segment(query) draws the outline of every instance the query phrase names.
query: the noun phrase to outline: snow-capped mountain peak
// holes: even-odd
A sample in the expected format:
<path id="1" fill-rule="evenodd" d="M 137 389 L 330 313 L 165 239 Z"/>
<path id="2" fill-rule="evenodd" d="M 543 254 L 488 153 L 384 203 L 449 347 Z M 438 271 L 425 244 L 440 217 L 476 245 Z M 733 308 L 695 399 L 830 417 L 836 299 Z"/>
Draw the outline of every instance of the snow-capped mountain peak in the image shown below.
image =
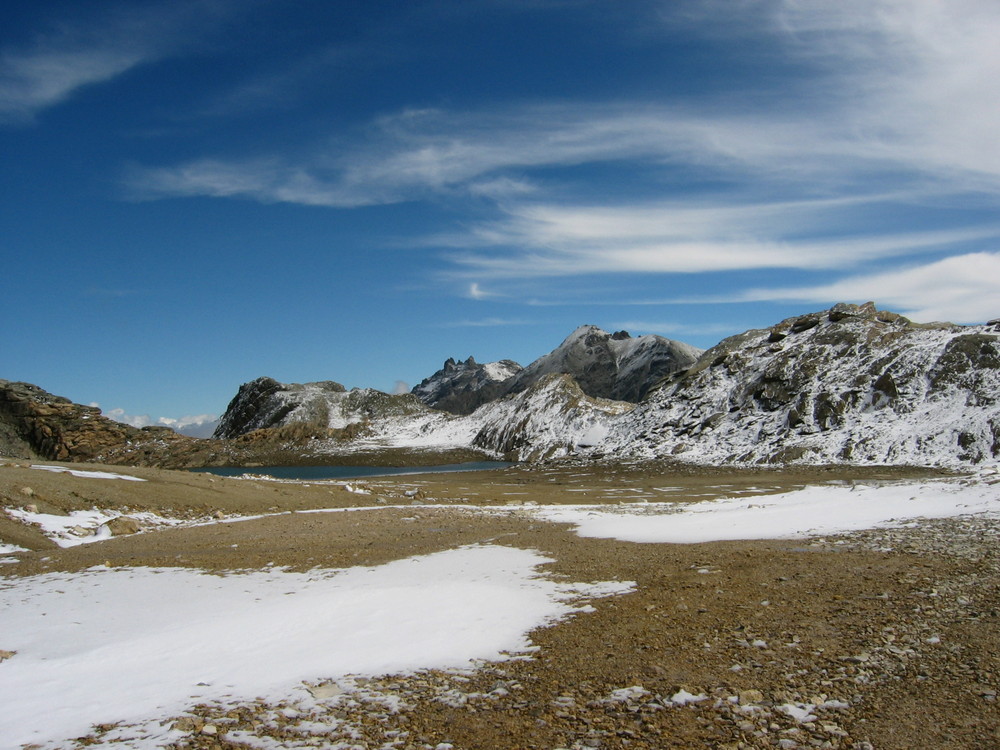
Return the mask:
<path id="1" fill-rule="evenodd" d="M 624 331 L 611 334 L 594 325 L 584 325 L 572 332 L 556 349 L 536 360 L 515 376 L 508 385 L 508 392 L 519 392 L 552 372 L 572 375 L 585 393 L 593 397 L 635 402 L 640 401 L 651 388 L 665 378 L 692 365 L 702 353 L 700 349 L 656 335 L 647 335 L 634 338 Z"/>

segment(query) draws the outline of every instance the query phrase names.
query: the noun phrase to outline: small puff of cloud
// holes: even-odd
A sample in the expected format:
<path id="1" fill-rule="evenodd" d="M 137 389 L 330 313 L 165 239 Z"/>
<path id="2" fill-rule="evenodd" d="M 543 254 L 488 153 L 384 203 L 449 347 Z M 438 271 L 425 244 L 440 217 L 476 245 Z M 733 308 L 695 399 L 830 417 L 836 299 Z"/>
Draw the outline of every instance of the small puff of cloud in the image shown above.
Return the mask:
<path id="1" fill-rule="evenodd" d="M 202 437 L 210 435 L 214 430 L 218 419 L 218 415 L 208 414 L 183 416 L 179 418 L 161 417 L 154 420 L 149 414 L 139 415 L 128 415 L 122 407 L 103 411 L 103 414 L 112 420 L 138 428 L 150 426 L 165 426 L 183 434 Z M 100 406 L 95 403 L 91 406 Z"/>
<path id="2" fill-rule="evenodd" d="M 482 289 L 477 282 L 474 282 L 469 285 L 467 294 L 470 299 L 480 300 L 486 298 L 490 295 Z"/>

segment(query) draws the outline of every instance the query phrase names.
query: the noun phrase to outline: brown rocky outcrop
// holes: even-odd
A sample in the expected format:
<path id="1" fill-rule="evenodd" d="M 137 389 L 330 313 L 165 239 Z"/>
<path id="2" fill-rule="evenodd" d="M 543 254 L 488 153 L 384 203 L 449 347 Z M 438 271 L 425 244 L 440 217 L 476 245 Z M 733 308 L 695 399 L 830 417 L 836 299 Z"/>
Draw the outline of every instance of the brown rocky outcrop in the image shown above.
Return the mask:
<path id="1" fill-rule="evenodd" d="M 203 441 L 182 436 L 165 427 L 137 428 L 105 418 L 97 408 L 78 404 L 28 383 L 0 380 L 0 455 L 32 459 L 36 458 L 72 462 L 100 462 L 133 465 L 150 465 L 171 466 L 198 465 L 194 455 L 204 451 Z"/>

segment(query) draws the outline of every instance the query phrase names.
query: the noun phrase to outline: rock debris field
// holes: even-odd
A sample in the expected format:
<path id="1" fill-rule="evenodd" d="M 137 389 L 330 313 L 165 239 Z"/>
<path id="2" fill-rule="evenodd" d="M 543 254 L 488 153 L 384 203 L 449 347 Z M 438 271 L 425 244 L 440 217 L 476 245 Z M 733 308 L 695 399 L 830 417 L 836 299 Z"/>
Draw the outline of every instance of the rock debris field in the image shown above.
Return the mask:
<path id="1" fill-rule="evenodd" d="M 667 462 L 628 465 L 559 463 L 492 471 L 320 482 L 275 481 L 249 475 L 233 478 L 142 468 L 8 462 L 0 465 L 0 746 L 7 748 L 651 748 L 991 748 L 1000 746 L 997 699 L 1000 682 L 1000 473 L 992 466 L 961 475 L 889 468 L 705 469 Z"/>

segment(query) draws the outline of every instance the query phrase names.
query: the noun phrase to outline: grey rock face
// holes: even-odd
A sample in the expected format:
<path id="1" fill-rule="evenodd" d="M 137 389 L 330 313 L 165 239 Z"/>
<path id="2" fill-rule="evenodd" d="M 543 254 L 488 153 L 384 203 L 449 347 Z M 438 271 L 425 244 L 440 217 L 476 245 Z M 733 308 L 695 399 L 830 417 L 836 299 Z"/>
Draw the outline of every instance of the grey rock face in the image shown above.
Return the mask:
<path id="1" fill-rule="evenodd" d="M 478 431 L 473 439 L 474 446 L 514 460 L 536 460 L 562 456 L 599 443 L 606 433 L 610 421 L 633 408 L 634 404 L 587 396 L 572 376 L 550 372 L 525 390 L 482 407 L 473 418 L 480 422 Z"/>
<path id="2" fill-rule="evenodd" d="M 694 364 L 702 353 L 700 349 L 655 335 L 634 338 L 624 331 L 610 334 L 595 326 L 582 326 L 575 331 L 554 351 L 538 359 L 515 376 L 506 384 L 505 393 L 516 393 L 524 390 L 548 374 L 559 373 L 571 375 L 585 394 L 592 397 L 634 402 L 641 401 L 656 384 L 677 372 L 685 370 Z"/>
<path id="3" fill-rule="evenodd" d="M 214 434 L 215 438 L 223 439 L 237 437 L 253 430 L 281 426 L 288 415 L 305 401 L 307 397 L 305 386 L 297 384 L 287 385 L 269 377 L 261 377 L 242 385 L 228 406 Z M 345 386 L 331 381 L 309 384 L 317 386 L 308 396 L 331 394 L 346 392 Z M 322 410 L 317 403 L 314 409 L 317 424 L 319 424 Z"/>
<path id="4" fill-rule="evenodd" d="M 268 377 L 263 377 L 242 385 L 221 419 L 214 438 L 233 439 L 261 429 L 296 427 L 296 437 L 302 438 L 312 430 L 316 436 L 327 437 L 334 433 L 345 436 L 344 431 L 377 420 L 395 417 L 416 415 L 429 410 L 412 394 L 392 395 L 372 389 L 353 389 L 349 391 L 341 384 L 331 381 L 323 381 L 300 384 L 285 384 Z"/>
<path id="5" fill-rule="evenodd" d="M 503 394 L 503 383 L 521 371 L 522 367 L 511 359 L 487 364 L 478 364 L 472 356 L 463 362 L 448 358 L 440 370 L 414 387 L 412 393 L 430 407 L 462 415 L 470 414 L 481 405 L 497 398 Z"/>
<path id="6" fill-rule="evenodd" d="M 690 370 L 654 392 L 635 411 L 615 424 L 612 445 L 643 454 L 680 455 L 699 462 L 849 462 L 944 465 L 995 460 L 1000 454 L 1000 331 L 998 326 L 921 325 L 868 305 L 838 305 L 828 311 L 791 318 L 768 329 L 754 330 L 729 338 L 709 350 Z"/>

